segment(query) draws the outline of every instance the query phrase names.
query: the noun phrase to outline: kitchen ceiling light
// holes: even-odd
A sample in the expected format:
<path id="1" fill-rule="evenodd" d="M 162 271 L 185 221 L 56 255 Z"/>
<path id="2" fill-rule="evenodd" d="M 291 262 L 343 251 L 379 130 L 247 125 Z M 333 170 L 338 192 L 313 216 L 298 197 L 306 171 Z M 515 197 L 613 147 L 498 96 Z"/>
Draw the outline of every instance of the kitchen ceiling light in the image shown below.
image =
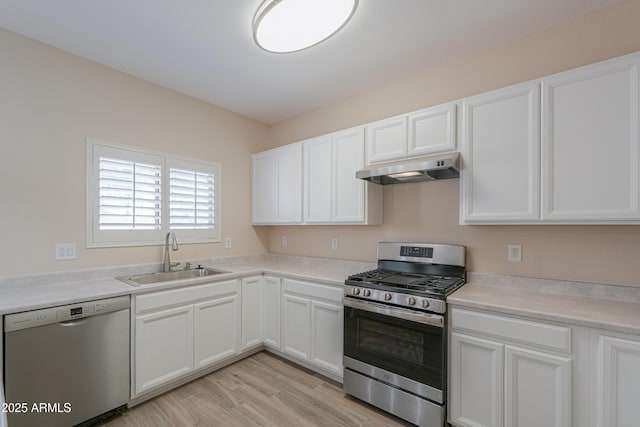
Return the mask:
<path id="1" fill-rule="evenodd" d="M 354 14 L 359 0 L 265 0 L 258 9 L 253 19 L 253 32 L 255 42 L 263 49 L 270 52 L 281 53 L 295 52 L 317 44 L 325 40 L 334 34 L 344 26 Z"/>

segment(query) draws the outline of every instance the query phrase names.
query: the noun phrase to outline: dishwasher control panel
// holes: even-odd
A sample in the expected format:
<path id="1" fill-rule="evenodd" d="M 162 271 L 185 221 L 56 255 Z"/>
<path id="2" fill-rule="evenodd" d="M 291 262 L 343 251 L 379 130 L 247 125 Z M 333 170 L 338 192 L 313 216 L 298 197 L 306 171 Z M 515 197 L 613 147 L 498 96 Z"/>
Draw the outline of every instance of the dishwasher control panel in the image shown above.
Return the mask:
<path id="1" fill-rule="evenodd" d="M 95 310 L 94 303 L 89 304 L 84 304 L 79 306 L 65 307 L 56 311 L 56 318 L 60 321 L 70 320 L 85 317 L 94 314 Z"/>
<path id="2" fill-rule="evenodd" d="M 49 324 L 63 322 L 116 311 L 130 308 L 130 296 L 126 296 L 73 304 L 30 311 L 12 314 L 4 316 L 4 328 L 5 332 L 14 331 Z"/>

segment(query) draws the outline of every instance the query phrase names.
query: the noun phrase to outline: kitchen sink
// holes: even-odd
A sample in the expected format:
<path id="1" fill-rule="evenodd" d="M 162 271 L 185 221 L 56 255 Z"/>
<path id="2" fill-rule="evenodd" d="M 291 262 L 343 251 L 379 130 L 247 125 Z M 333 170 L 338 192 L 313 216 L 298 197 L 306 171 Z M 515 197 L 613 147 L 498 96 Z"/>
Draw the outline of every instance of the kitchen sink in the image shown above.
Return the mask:
<path id="1" fill-rule="evenodd" d="M 184 270 L 169 272 L 160 272 L 127 277 L 119 277 L 118 279 L 130 285 L 135 286 L 153 284 L 171 281 L 211 276 L 221 274 L 229 273 L 229 271 L 220 270 L 211 268 L 196 268 L 194 269 Z"/>

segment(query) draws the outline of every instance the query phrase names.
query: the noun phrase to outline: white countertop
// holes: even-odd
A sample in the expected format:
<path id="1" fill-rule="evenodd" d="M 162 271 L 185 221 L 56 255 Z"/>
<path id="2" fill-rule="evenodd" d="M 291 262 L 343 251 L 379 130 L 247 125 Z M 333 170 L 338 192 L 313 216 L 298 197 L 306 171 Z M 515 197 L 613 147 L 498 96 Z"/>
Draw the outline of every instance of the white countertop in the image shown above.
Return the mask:
<path id="1" fill-rule="evenodd" d="M 325 283 L 330 285 L 341 286 L 348 275 L 375 268 L 375 263 L 370 263 L 303 257 L 271 255 L 259 255 L 201 260 L 193 264 L 200 263 L 204 266 L 225 270 L 230 272 L 201 278 L 180 280 L 149 285 L 132 286 L 114 278 L 150 273 L 160 270 L 161 264 L 152 264 L 24 276 L 0 277 L 0 315 L 123 295 L 132 295 L 184 286 L 215 282 L 256 275 L 267 274 Z"/>
<path id="2" fill-rule="evenodd" d="M 267 254 L 200 260 L 193 263 L 228 271 L 219 275 L 139 286 L 131 286 L 114 278 L 152 272 L 161 270 L 161 263 L 24 276 L 0 277 L 0 315 L 41 308 L 124 295 L 131 295 L 173 288 L 264 274 L 323 283 L 335 286 L 342 286 L 346 276 L 375 268 L 373 263 Z M 468 273 L 468 283 L 447 298 L 449 305 L 473 308 L 552 321 L 592 327 L 640 335 L 640 287 L 593 284 L 478 273 Z"/>
<path id="3" fill-rule="evenodd" d="M 595 284 L 486 274 L 478 274 L 470 273 L 466 284 L 447 298 L 449 305 L 487 310 L 507 314 L 525 316 L 538 319 L 640 335 L 640 287 Z"/>

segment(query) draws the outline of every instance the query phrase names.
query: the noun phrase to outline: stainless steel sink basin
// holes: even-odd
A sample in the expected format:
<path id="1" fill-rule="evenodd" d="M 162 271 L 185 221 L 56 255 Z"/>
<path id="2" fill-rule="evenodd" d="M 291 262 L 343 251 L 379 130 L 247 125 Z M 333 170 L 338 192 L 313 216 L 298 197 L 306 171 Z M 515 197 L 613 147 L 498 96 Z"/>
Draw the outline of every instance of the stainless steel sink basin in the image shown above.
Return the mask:
<path id="1" fill-rule="evenodd" d="M 210 268 L 198 268 L 194 269 L 169 272 L 160 272 L 127 277 L 119 277 L 118 279 L 130 285 L 135 286 L 145 285 L 165 282 L 179 280 L 204 277 L 221 274 L 230 273 L 227 271 Z"/>

